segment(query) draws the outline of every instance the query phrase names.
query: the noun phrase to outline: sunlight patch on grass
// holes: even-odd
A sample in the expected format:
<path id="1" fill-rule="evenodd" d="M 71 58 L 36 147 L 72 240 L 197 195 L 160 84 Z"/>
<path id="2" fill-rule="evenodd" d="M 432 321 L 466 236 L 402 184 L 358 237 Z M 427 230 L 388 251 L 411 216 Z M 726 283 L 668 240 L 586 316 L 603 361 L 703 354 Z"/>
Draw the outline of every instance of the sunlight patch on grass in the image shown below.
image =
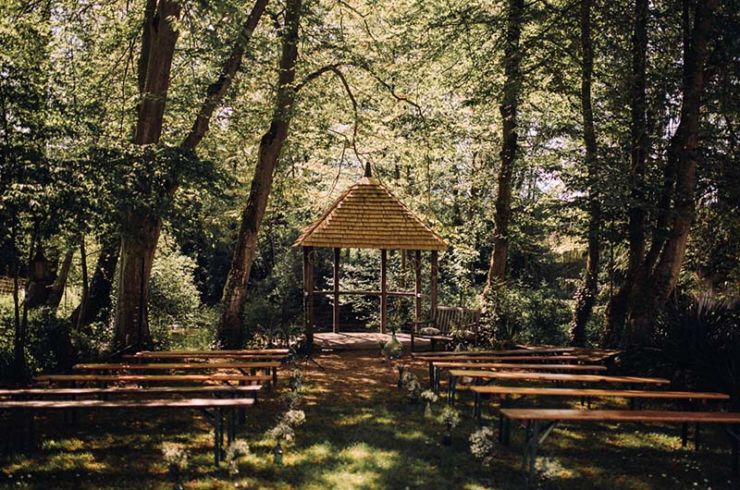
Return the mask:
<path id="1" fill-rule="evenodd" d="M 421 441 L 426 439 L 427 437 L 423 430 L 419 429 L 412 430 L 402 431 L 400 430 L 395 432 L 395 438 L 402 441 Z"/>
<path id="2" fill-rule="evenodd" d="M 70 451 L 78 451 L 90 446 L 83 441 L 79 439 L 75 438 L 69 438 L 58 440 L 54 439 L 44 440 L 41 445 L 43 450 L 48 450 L 55 451 L 53 450 Z"/>
<path id="3" fill-rule="evenodd" d="M 327 442 L 321 442 L 323 443 L 314 444 L 296 453 L 291 455 L 287 462 L 291 464 L 299 464 L 305 462 L 309 462 L 315 464 L 319 464 L 324 462 L 332 457 L 333 449 L 331 444 Z"/>
<path id="4" fill-rule="evenodd" d="M 608 444 L 617 446 L 621 448 L 646 448 L 664 450 L 674 450 L 681 447 L 681 443 L 680 438 L 669 434 L 643 431 L 626 431 L 624 432 L 613 432 L 609 434 L 607 438 Z"/>
<path id="5" fill-rule="evenodd" d="M 43 464 L 34 468 L 35 471 L 41 471 L 51 473 L 61 471 L 73 471 L 100 472 L 107 469 L 107 465 L 101 462 L 95 460 L 94 456 L 90 452 L 74 453 L 61 452 L 49 456 Z"/>

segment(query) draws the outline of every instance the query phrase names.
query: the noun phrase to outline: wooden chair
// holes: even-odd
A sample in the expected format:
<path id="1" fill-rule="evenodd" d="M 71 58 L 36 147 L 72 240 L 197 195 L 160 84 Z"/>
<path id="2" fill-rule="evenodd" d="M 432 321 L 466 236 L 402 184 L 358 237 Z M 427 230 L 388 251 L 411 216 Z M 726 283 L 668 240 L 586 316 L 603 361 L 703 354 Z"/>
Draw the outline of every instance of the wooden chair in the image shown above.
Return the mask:
<path id="1" fill-rule="evenodd" d="M 436 350 L 436 342 L 450 343 L 453 339 L 453 329 L 469 334 L 473 343 L 477 345 L 479 327 L 481 316 L 481 310 L 460 307 L 438 306 L 433 313 L 433 317 L 431 320 L 419 322 L 411 322 L 411 350 L 414 350 L 415 337 L 431 340 L 432 351 Z M 437 330 L 438 332 L 431 333 L 422 331 L 426 328 L 432 328 Z"/>

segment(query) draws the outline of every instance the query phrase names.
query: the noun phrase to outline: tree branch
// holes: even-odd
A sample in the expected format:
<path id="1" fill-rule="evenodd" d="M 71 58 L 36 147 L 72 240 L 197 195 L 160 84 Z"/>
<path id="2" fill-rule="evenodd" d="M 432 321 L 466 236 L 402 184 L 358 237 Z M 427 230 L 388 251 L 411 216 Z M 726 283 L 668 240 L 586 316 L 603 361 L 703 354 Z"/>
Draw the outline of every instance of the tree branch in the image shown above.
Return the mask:
<path id="1" fill-rule="evenodd" d="M 194 150 L 208 131 L 210 119 L 213 113 L 222 101 L 226 93 L 232 84 L 235 76 L 240 68 L 245 50 L 264 12 L 269 0 L 256 0 L 254 5 L 234 44 L 229 55 L 225 61 L 218 79 L 208 87 L 206 97 L 201 106 L 192 128 L 181 144 L 181 148 L 188 150 Z"/>

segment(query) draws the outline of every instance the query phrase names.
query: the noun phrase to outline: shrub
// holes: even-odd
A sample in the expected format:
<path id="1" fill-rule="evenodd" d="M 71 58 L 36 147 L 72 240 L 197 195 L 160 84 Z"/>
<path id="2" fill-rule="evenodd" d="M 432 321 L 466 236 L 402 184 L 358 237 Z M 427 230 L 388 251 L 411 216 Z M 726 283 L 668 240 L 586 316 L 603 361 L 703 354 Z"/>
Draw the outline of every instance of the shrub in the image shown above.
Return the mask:
<path id="1" fill-rule="evenodd" d="M 571 317 L 571 307 L 567 299 L 559 298 L 556 290 L 545 283 L 536 288 L 528 287 L 519 282 L 513 281 L 506 283 L 495 283 L 483 301 L 483 314 L 481 320 L 480 341 L 492 347 L 508 347 L 517 343 L 537 343 L 560 344 L 567 340 L 568 325 Z"/>
<path id="2" fill-rule="evenodd" d="M 169 341 L 171 331 L 173 327 L 190 327 L 194 325 L 200 306 L 199 293 L 195 284 L 194 274 L 196 266 L 195 260 L 181 254 L 177 246 L 169 240 L 165 239 L 157 251 L 152 267 L 148 306 L 150 327 L 154 337 L 165 342 Z"/>
<path id="3" fill-rule="evenodd" d="M 740 302 L 736 299 L 719 299 L 706 294 L 694 297 L 685 296 L 669 303 L 658 319 L 654 343 L 662 348 L 664 360 L 671 370 L 676 381 L 688 388 L 723 391 L 732 394 L 734 406 L 740 406 L 740 322 Z"/>

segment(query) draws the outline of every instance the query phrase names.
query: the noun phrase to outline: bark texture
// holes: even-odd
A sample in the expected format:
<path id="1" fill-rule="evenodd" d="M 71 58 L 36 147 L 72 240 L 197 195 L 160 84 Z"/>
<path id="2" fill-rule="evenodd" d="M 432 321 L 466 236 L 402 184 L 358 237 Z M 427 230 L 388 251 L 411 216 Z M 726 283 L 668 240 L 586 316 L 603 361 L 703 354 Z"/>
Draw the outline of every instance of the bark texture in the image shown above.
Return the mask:
<path id="1" fill-rule="evenodd" d="M 494 282 L 505 280 L 509 242 L 508 231 L 511 213 L 513 186 L 513 173 L 518 147 L 517 116 L 521 87 L 521 56 L 520 41 L 524 9 L 524 0 L 508 0 L 507 28 L 504 51 L 504 71 L 505 79 L 500 110 L 502 118 L 502 148 L 500 154 L 501 164 L 497 184 L 497 196 L 495 204 L 495 230 L 493 240 L 493 249 L 483 297 L 487 296 Z"/>
<path id="2" fill-rule="evenodd" d="M 74 253 L 74 249 L 70 247 L 67 251 L 59 267 L 56 278 L 50 287 L 48 296 L 46 300 L 46 306 L 56 309 L 60 303 L 65 290 L 68 277 L 71 266 Z"/>
<path id="3" fill-rule="evenodd" d="M 648 9 L 648 0 L 635 0 L 632 42 L 632 68 L 630 88 L 630 110 L 631 114 L 630 141 L 631 148 L 630 155 L 631 203 L 628 213 L 628 236 L 629 244 L 627 269 L 624 280 L 619 290 L 611 297 L 607 310 L 606 343 L 610 345 L 619 344 L 623 335 L 624 326 L 629 310 L 629 305 L 638 276 L 643 263 L 645 246 L 644 231 L 645 212 L 644 207 L 644 198 L 647 138 L 646 133 L 646 56 L 648 37 L 647 33 Z"/>
<path id="4" fill-rule="evenodd" d="M 111 293 L 116 266 L 119 257 L 120 241 L 119 236 L 105 236 L 101 244 L 101 248 L 89 286 L 80 303 L 70 316 L 70 321 L 79 328 L 83 328 L 99 318 L 101 313 L 111 306 Z"/>
<path id="5" fill-rule="evenodd" d="M 586 340 L 585 329 L 592 312 L 598 292 L 598 282 L 600 251 L 601 208 L 598 187 L 598 152 L 593 113 L 591 92 L 593 63 L 593 50 L 591 38 L 591 0 L 581 0 L 581 31 L 582 65 L 581 98 L 583 125 L 583 134 L 586 153 L 586 164 L 588 176 L 589 221 L 588 228 L 588 253 L 584 280 L 576 295 L 571 332 L 572 336 L 571 343 L 576 346 L 583 346 Z"/>
<path id="6" fill-rule="evenodd" d="M 281 59 L 280 58 L 278 85 L 274 111 L 269 129 L 261 138 L 258 151 L 258 157 L 247 203 L 241 215 L 241 222 L 235 246 L 230 270 L 227 278 L 222 299 L 222 312 L 218 327 L 218 341 L 223 348 L 237 348 L 241 346 L 244 336 L 242 320 L 242 314 L 251 267 L 255 256 L 259 229 L 264 216 L 273 180 L 274 171 L 289 130 L 295 96 L 295 66 L 298 53 L 298 33 L 302 7 L 301 0 L 288 0 L 286 8 Z"/>
<path id="7" fill-rule="evenodd" d="M 161 226 L 160 219 L 139 211 L 131 211 L 124 216 L 120 253 L 118 303 L 116 309 L 114 343 L 121 348 L 139 349 L 151 344 L 146 311 L 151 267 Z M 181 7 L 178 1 L 160 0 L 154 14 L 145 18 L 140 68 L 145 68 L 145 74 L 138 79 L 144 82 L 138 113 L 134 142 L 140 145 L 157 144 L 161 135 L 163 118 L 170 81 L 170 71 L 178 34 L 173 25 L 180 15 Z M 144 46 L 150 47 L 145 51 Z"/>

